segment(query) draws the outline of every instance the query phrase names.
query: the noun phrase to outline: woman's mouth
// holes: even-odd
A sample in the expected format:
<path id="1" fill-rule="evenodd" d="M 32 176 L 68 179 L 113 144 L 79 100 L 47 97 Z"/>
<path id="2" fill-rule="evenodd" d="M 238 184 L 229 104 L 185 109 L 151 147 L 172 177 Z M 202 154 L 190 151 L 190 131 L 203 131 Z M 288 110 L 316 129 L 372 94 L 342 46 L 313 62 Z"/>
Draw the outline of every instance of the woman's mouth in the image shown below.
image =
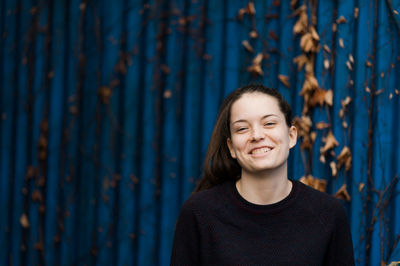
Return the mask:
<path id="1" fill-rule="evenodd" d="M 262 148 L 257 148 L 250 151 L 250 154 L 255 155 L 264 154 L 270 151 L 271 150 L 273 149 L 269 147 L 260 147 Z"/>

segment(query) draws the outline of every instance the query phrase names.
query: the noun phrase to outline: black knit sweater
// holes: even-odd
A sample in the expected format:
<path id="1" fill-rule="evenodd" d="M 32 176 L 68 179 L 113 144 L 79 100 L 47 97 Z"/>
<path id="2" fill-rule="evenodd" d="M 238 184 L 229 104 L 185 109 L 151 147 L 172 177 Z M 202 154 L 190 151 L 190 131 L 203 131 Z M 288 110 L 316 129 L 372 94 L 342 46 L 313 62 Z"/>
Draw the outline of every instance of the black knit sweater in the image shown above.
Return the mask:
<path id="1" fill-rule="evenodd" d="M 234 182 L 228 182 L 204 191 L 192 194 L 183 206 L 176 225 L 174 242 L 171 260 L 171 265 L 354 265 L 352 242 L 349 226 L 344 208 L 339 201 L 324 193 L 315 190 L 297 181 L 293 181 L 293 189 L 288 196 L 280 202 L 269 205 L 255 205 L 242 198 L 236 189 Z"/>

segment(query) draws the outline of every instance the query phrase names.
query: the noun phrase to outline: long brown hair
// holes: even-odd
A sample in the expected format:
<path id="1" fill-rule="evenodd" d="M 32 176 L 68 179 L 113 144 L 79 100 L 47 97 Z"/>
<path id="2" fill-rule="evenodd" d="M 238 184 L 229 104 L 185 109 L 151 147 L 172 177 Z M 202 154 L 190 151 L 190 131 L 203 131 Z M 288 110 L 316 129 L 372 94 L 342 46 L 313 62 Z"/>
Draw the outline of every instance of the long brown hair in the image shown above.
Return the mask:
<path id="1" fill-rule="evenodd" d="M 280 109 L 285 117 L 286 124 L 290 127 L 292 124 L 292 120 L 291 107 L 278 91 L 260 84 L 251 84 L 235 90 L 227 96 L 220 107 L 217 119 L 210 140 L 204 163 L 204 171 L 203 175 L 195 189 L 196 192 L 210 188 L 229 180 L 236 180 L 240 179 L 241 173 L 241 168 L 237 161 L 231 157 L 227 143 L 227 139 L 231 137 L 230 124 L 231 106 L 244 94 L 258 92 L 266 94 L 277 99 Z"/>

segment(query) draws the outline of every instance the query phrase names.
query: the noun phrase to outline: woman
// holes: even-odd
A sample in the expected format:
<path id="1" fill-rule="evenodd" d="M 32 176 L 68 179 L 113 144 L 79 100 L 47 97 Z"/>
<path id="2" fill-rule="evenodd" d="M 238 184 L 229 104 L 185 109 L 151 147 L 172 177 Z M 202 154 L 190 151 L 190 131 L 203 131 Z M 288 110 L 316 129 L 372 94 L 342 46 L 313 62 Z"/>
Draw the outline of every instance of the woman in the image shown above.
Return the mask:
<path id="1" fill-rule="evenodd" d="M 204 165 L 204 174 L 195 191 L 184 204 L 177 222 L 171 261 L 171 265 L 354 265 L 352 242 L 349 227 L 344 208 L 339 201 L 324 193 L 315 190 L 297 181 L 287 178 L 287 161 L 290 149 L 295 146 L 297 139 L 297 129 L 292 125 L 291 108 L 278 91 L 259 85 L 250 85 L 238 89 L 231 93 L 222 104 L 211 138 Z"/>

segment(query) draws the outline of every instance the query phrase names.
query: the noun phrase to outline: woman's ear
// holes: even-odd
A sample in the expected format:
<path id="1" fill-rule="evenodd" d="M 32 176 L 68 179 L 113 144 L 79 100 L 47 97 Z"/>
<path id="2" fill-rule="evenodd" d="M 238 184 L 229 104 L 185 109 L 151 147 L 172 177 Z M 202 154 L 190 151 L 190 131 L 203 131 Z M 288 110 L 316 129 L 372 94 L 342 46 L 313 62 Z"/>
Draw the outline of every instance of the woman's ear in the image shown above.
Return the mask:
<path id="1" fill-rule="evenodd" d="M 291 126 L 289 129 L 289 147 L 292 148 L 296 145 L 297 141 L 297 128 L 295 126 Z"/>
<path id="2" fill-rule="evenodd" d="M 236 159 L 236 155 L 233 148 L 232 143 L 230 138 L 228 138 L 227 141 L 227 145 L 231 155 L 231 157 Z"/>

